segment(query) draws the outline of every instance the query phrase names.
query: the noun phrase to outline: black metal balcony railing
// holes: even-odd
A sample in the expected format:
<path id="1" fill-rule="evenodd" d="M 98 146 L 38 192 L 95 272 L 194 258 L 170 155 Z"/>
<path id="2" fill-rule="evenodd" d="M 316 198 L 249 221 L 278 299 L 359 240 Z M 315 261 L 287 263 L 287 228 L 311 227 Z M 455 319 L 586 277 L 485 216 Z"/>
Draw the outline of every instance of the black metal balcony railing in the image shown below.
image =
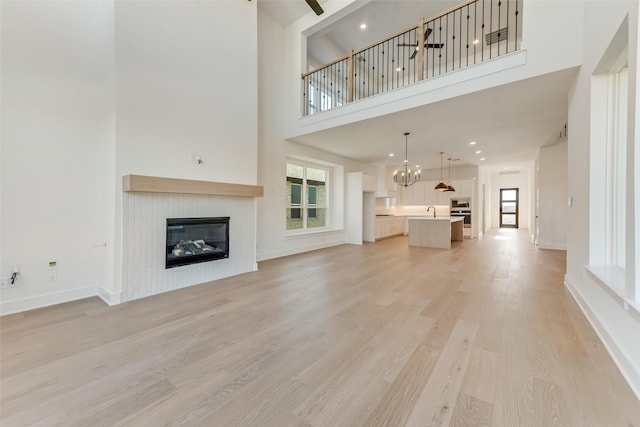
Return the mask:
<path id="1" fill-rule="evenodd" d="M 347 56 L 302 75 L 302 112 L 305 116 L 328 110 L 362 99 L 399 88 L 521 49 L 522 23 L 522 0 L 472 0 L 427 20 L 420 18 L 417 25 L 361 50 L 351 52 Z"/>

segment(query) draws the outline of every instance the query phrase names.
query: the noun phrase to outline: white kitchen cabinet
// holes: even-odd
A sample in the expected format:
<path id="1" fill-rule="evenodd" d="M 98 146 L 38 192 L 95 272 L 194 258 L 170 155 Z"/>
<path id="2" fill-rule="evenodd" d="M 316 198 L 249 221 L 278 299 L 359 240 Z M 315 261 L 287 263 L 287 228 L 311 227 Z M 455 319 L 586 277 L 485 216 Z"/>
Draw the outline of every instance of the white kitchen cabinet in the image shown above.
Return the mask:
<path id="1" fill-rule="evenodd" d="M 438 181 L 425 181 L 425 205 L 429 206 L 430 205 L 436 205 L 440 204 L 437 199 L 438 192 L 434 190 L 435 185 L 437 185 Z"/>
<path id="2" fill-rule="evenodd" d="M 426 204 L 426 181 L 420 181 L 415 183 L 412 187 L 414 187 L 413 196 L 413 205 L 421 205 L 421 206 Z"/>
<path id="3" fill-rule="evenodd" d="M 366 174 L 368 173 L 363 173 L 363 191 L 366 192 L 375 192 L 376 190 L 376 178 L 374 175 Z"/>
<path id="4" fill-rule="evenodd" d="M 404 217 L 386 216 L 376 216 L 375 233 L 375 239 L 377 240 L 385 238 L 403 234 L 404 232 Z"/>
<path id="5" fill-rule="evenodd" d="M 455 188 L 455 192 L 448 192 L 443 194 L 447 194 L 449 199 L 454 198 L 472 197 L 473 191 L 473 186 L 474 180 L 470 179 L 461 179 L 459 180 L 452 180 L 451 185 Z"/>
<path id="6" fill-rule="evenodd" d="M 413 196 L 414 190 L 412 186 L 406 187 L 400 186 L 400 204 L 404 206 L 414 205 L 413 204 Z"/>
<path id="7" fill-rule="evenodd" d="M 441 181 L 425 181 L 425 205 L 429 206 L 430 205 L 450 205 L 450 194 L 453 193 L 436 191 L 435 186 Z"/>
<path id="8" fill-rule="evenodd" d="M 389 166 L 378 166 L 376 169 L 376 187 L 375 189 L 376 197 L 387 197 L 394 198 L 398 197 L 399 193 L 396 189 L 396 186 L 392 179 L 393 169 Z"/>
<path id="9" fill-rule="evenodd" d="M 427 203 L 426 199 L 426 195 L 427 181 L 420 181 L 408 187 L 401 187 L 401 204 L 404 206 L 409 206 L 416 205 L 423 206 Z"/>
<path id="10" fill-rule="evenodd" d="M 470 179 L 464 180 L 459 180 L 455 182 L 456 194 L 456 197 L 469 197 L 469 198 L 473 196 L 473 188 L 474 180 Z"/>

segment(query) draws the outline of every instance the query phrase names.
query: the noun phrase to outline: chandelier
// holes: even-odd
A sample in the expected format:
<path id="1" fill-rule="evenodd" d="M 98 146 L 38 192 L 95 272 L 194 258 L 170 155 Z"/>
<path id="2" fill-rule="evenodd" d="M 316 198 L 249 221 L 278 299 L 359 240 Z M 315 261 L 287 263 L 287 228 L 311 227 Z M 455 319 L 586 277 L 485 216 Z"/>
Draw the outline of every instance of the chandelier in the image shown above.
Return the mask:
<path id="1" fill-rule="evenodd" d="M 405 140 L 405 152 L 404 167 L 394 171 L 393 176 L 393 182 L 403 186 L 407 187 L 414 184 L 420 180 L 420 176 L 421 172 L 419 169 L 412 171 L 408 166 L 408 138 L 409 132 L 404 132 Z"/>

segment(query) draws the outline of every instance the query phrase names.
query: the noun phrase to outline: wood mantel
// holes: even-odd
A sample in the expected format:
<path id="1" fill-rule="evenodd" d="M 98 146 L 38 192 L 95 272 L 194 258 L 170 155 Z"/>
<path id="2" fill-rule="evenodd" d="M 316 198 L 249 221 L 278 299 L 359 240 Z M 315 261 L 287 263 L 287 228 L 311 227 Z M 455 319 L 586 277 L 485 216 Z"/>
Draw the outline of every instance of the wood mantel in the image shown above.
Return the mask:
<path id="1" fill-rule="evenodd" d="M 248 197 L 263 197 L 263 187 L 250 185 L 225 183 L 217 182 L 169 178 L 135 175 L 125 175 L 123 178 L 123 192 L 145 192 L 162 193 L 185 194 Z"/>

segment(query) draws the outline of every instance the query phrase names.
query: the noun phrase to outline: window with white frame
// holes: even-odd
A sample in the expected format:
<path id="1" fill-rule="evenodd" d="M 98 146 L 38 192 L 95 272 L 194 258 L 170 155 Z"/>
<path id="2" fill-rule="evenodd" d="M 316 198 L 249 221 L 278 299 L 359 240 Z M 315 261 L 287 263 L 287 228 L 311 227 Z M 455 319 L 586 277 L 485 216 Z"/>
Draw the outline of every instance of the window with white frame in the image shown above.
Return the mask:
<path id="1" fill-rule="evenodd" d="M 612 71 L 608 76 L 608 106 L 609 114 L 607 118 L 607 158 L 606 167 L 607 189 L 606 194 L 607 200 L 604 205 L 608 208 L 607 231 L 607 264 L 621 268 L 625 268 L 626 218 L 627 141 L 628 87 L 628 69 L 626 63 L 621 69 Z"/>
<path id="2" fill-rule="evenodd" d="M 286 186 L 287 201 L 286 206 L 286 230 L 316 229 L 328 226 L 328 208 L 327 210 L 329 168 L 310 164 L 300 161 L 291 161 L 287 163 Z"/>
<path id="3" fill-rule="evenodd" d="M 628 169 L 627 155 L 628 149 L 627 139 L 628 127 L 628 54 L 626 34 L 626 27 L 621 27 L 591 78 L 590 178 L 589 187 L 590 192 L 589 263 L 589 270 L 605 284 L 622 297 L 632 296 L 635 291 L 634 281 L 631 275 L 632 271 L 625 269 L 628 257 L 627 248 L 631 247 L 635 237 L 627 231 L 627 190 L 633 175 Z"/>

